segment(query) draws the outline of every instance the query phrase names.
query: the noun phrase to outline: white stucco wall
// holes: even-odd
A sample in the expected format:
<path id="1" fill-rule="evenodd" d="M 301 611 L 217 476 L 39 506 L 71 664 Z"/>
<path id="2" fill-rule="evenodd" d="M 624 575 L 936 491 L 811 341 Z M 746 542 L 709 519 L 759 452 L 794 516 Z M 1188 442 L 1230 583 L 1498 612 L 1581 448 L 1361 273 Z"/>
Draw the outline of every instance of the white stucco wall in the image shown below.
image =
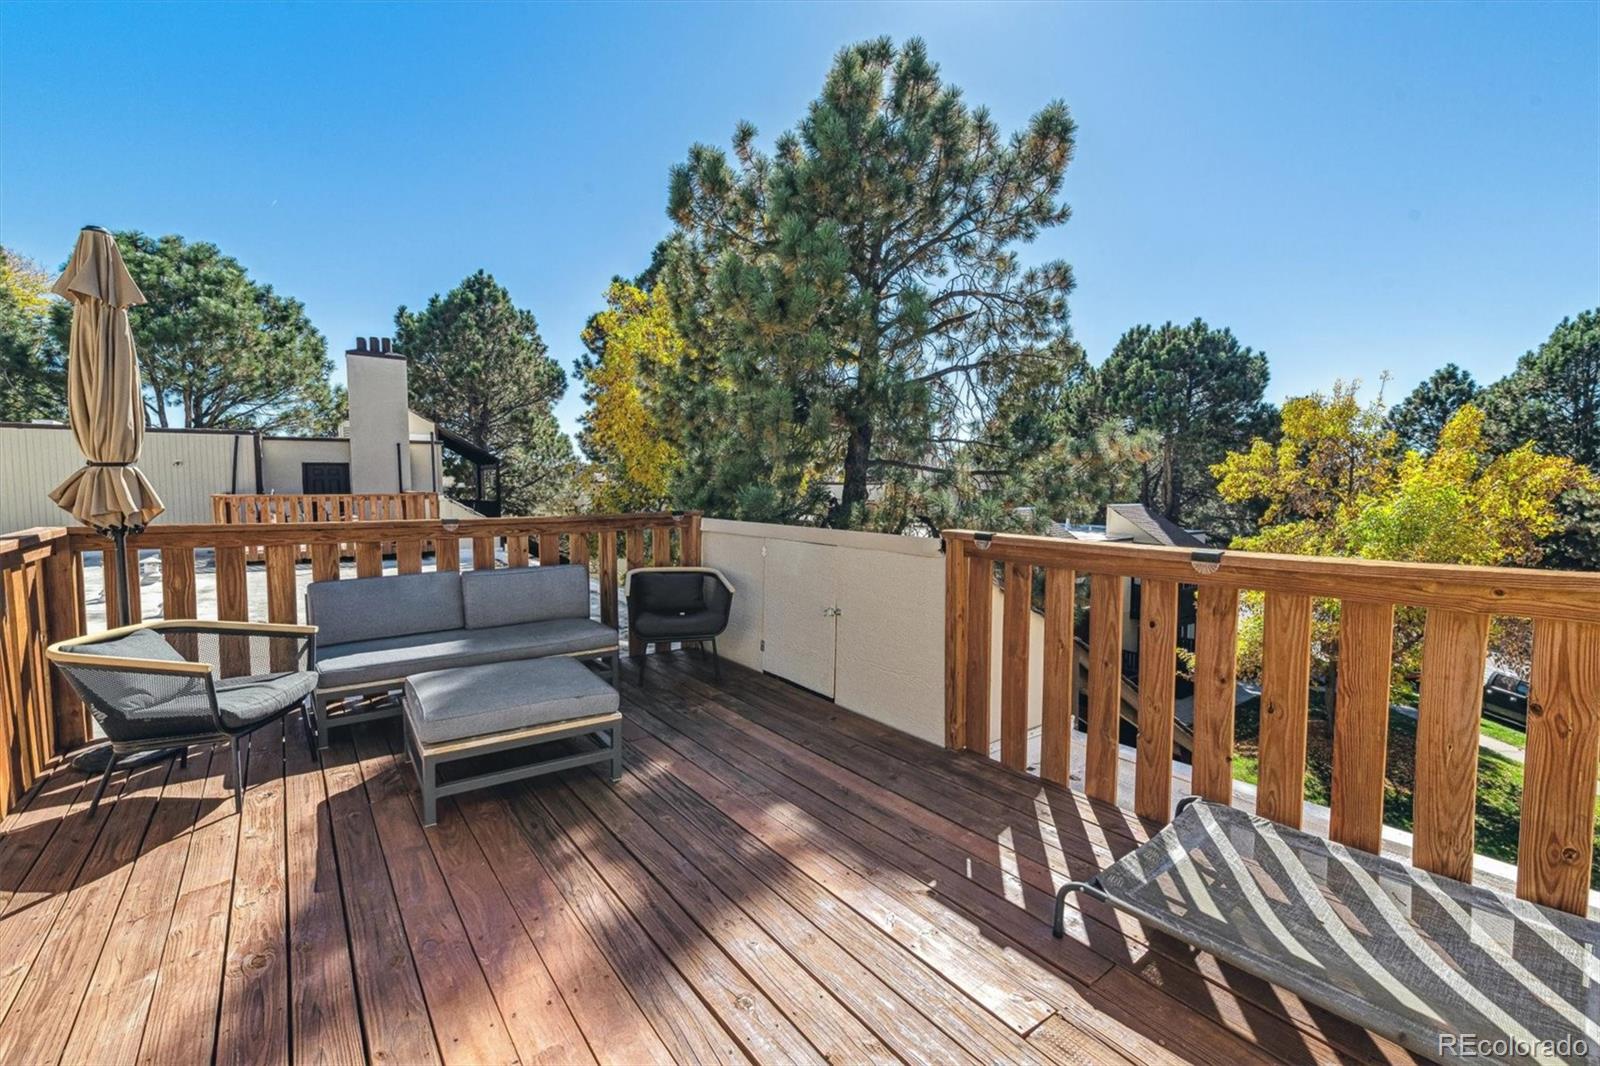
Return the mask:
<path id="1" fill-rule="evenodd" d="M 407 365 L 403 357 L 346 352 L 349 417 L 351 486 L 354 493 L 386 493 L 411 490 L 411 467 L 409 459 L 410 413 L 407 404 Z"/>
<path id="2" fill-rule="evenodd" d="M 348 440 L 323 439 L 268 438 L 262 441 L 263 461 L 263 491 L 286 494 L 297 494 L 303 492 L 302 463 L 312 462 L 347 463 L 351 462 L 351 449 Z"/>
<path id="3" fill-rule="evenodd" d="M 790 624 L 834 625 L 834 702 L 926 740 L 943 741 L 943 562 L 938 540 L 709 519 L 703 523 L 703 560 L 727 573 L 737 590 L 728 634 L 718 642 L 721 653 L 754 669 L 771 669 L 775 655 L 762 649 L 766 616 L 783 605 L 770 603 L 763 549 L 776 539 L 804 543 L 827 549 L 815 554 L 818 565 L 807 599 L 830 599 L 840 613 L 831 620 L 808 610 L 801 620 L 785 619 Z"/>

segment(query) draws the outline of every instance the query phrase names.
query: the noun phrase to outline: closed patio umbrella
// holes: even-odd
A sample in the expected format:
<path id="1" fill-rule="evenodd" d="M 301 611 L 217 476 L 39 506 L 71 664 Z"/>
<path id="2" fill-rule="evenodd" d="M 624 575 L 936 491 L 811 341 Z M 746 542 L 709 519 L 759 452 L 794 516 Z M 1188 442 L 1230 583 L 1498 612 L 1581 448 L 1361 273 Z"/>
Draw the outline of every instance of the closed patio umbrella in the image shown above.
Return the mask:
<path id="1" fill-rule="evenodd" d="M 82 229 L 72 256 L 52 290 L 71 302 L 73 313 L 68 362 L 70 424 L 86 463 L 51 492 L 51 499 L 82 522 L 114 538 L 115 554 L 114 580 L 118 583 L 119 626 L 129 621 L 126 535 L 140 530 L 165 509 L 155 491 L 136 465 L 144 439 L 144 405 L 136 353 L 127 309 L 146 300 L 128 272 L 112 234 L 96 226 Z"/>

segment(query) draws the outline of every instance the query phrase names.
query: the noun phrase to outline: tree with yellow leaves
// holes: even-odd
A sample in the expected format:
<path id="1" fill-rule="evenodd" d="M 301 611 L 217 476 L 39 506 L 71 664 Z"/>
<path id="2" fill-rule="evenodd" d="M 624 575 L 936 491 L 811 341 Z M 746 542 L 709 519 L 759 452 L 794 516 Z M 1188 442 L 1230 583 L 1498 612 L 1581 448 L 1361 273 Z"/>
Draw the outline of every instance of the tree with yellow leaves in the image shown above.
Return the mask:
<path id="1" fill-rule="evenodd" d="M 665 290 L 659 286 L 649 289 L 618 280 L 607 290 L 605 308 L 591 318 L 582 336 L 589 353 L 574 366 L 583 383 L 586 406 L 578 441 L 591 462 L 589 488 L 591 506 L 601 511 L 630 511 L 663 508 L 669 501 L 670 478 L 680 462 L 677 451 L 662 436 L 647 393 L 654 373 L 683 361 L 687 345 L 675 326 Z"/>
<path id="2" fill-rule="evenodd" d="M 1483 410 L 1466 403 L 1445 424 L 1431 453 L 1401 449 L 1381 404 L 1361 405 L 1356 387 L 1339 384 L 1330 395 L 1315 394 L 1290 400 L 1283 408 L 1281 438 L 1275 443 L 1257 438 L 1246 451 L 1231 453 L 1213 468 L 1220 495 L 1228 502 L 1264 507 L 1260 531 L 1234 540 L 1233 549 L 1404 561 L 1485 565 L 1532 565 L 1540 561 L 1540 541 L 1563 527 L 1558 498 L 1571 489 L 1593 489 L 1600 483 L 1588 469 L 1570 458 L 1543 454 L 1530 441 L 1497 456 L 1485 436 Z M 1396 696 L 1409 697 L 1419 667 L 1421 612 L 1403 608 L 1396 615 Z M 1337 645 L 1337 603 L 1318 601 L 1313 650 L 1318 675 L 1330 683 Z M 1241 667 L 1259 666 L 1261 621 L 1258 601 L 1249 601 L 1241 629 Z M 1523 658 L 1523 635 L 1513 626 L 1496 630 L 1496 655 L 1515 663 Z"/>

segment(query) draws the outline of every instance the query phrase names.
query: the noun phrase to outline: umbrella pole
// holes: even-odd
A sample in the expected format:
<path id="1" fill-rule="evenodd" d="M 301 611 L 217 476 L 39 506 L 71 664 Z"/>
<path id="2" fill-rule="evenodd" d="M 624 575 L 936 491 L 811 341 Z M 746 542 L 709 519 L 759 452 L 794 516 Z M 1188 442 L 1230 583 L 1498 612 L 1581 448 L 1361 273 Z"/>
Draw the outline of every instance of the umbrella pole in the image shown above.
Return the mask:
<path id="1" fill-rule="evenodd" d="M 107 620 L 115 627 L 128 626 L 131 621 L 130 595 L 138 593 L 136 589 L 130 594 L 128 578 L 127 540 L 128 529 L 122 525 L 107 530 L 112 540 L 114 560 L 110 579 L 115 582 L 116 594 L 113 601 L 117 604 L 116 618 Z M 104 772 L 113 756 L 108 742 L 88 748 L 76 755 L 70 762 L 77 771 L 91 774 Z M 154 752 L 138 757 L 138 766 L 177 754 L 175 749 L 171 751 Z M 124 766 L 129 769 L 136 768 L 134 759 L 124 760 Z M 113 600 L 107 589 L 107 601 Z"/>
<path id="2" fill-rule="evenodd" d="M 124 627 L 131 624 L 131 606 L 129 602 L 130 593 L 128 577 L 127 528 L 120 526 L 111 530 L 115 557 L 114 570 L 117 592 L 115 600 L 117 607 L 116 627 Z"/>

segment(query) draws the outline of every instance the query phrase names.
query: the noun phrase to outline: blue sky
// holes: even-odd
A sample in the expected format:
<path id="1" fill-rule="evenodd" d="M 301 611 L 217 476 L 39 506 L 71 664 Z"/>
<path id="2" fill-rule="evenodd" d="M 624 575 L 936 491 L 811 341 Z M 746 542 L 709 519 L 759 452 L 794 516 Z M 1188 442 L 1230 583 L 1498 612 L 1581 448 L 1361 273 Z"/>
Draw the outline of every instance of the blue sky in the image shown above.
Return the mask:
<path id="1" fill-rule="evenodd" d="M 874 35 L 923 36 L 945 75 L 1012 130 L 1052 97 L 1069 103 L 1081 132 L 1064 193 L 1074 217 L 1023 254 L 1068 259 L 1076 271 L 1073 330 L 1096 362 L 1132 324 L 1203 317 L 1270 355 L 1273 399 L 1392 371 L 1391 398 L 1451 359 L 1492 380 L 1564 316 L 1600 304 L 1600 5 L 1176 4 L 522 6 L 513 4 L 40 6 L 0 4 L 0 242 L 56 268 L 83 222 L 212 240 L 277 289 L 301 299 L 337 357 L 357 334 L 389 334 L 396 305 L 418 305 L 483 266 L 537 315 L 552 353 L 570 368 L 581 327 L 612 275 L 636 273 L 668 226 L 664 211 L 667 171 L 696 140 L 725 146 L 737 120 L 753 120 L 767 141 L 803 114 L 838 47 Z M 570 429 L 581 406 L 572 387 L 558 410 Z"/>

